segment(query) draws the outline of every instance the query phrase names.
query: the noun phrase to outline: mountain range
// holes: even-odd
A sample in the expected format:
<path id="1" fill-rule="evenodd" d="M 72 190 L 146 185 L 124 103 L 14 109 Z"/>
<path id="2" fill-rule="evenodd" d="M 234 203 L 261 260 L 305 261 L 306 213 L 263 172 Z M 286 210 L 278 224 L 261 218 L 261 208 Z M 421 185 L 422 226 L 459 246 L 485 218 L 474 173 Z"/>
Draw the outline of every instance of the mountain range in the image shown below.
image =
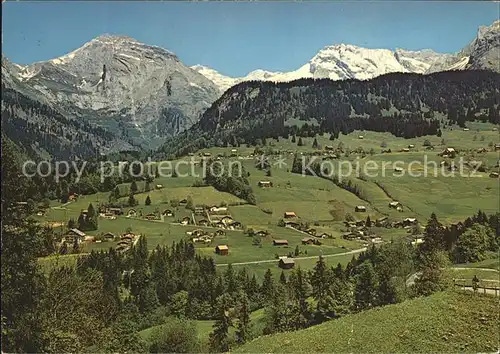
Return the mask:
<path id="1" fill-rule="evenodd" d="M 153 148 L 193 126 L 224 92 L 233 86 L 245 81 L 287 82 L 304 78 L 340 80 L 352 79 L 367 80 L 393 72 L 424 74 L 447 70 L 480 69 L 500 71 L 500 20 L 489 26 L 480 28 L 476 38 L 457 54 L 440 54 L 431 50 L 411 51 L 406 50 L 370 49 L 344 44 L 326 46 L 298 69 L 290 72 L 275 72 L 256 70 L 244 77 L 234 78 L 223 75 L 212 69 L 199 65 L 188 67 L 173 53 L 163 48 L 141 43 L 127 36 L 102 35 L 61 57 L 28 65 L 17 65 L 2 56 L 2 91 L 10 93 L 2 105 L 2 121 L 8 128 L 5 132 L 19 142 L 28 150 L 59 157 L 63 148 L 73 156 L 83 157 L 90 154 Z"/>
<path id="2" fill-rule="evenodd" d="M 306 63 L 296 70 L 288 72 L 275 72 L 263 70 L 256 70 L 243 77 L 232 77 L 226 76 L 208 67 L 201 65 L 190 66 L 195 70 L 209 79 L 223 91 L 240 82 L 258 80 L 262 81 L 285 82 L 296 80 L 302 78 L 307 78 L 339 80 L 350 79 L 367 80 L 382 75 L 393 72 L 427 74 L 439 71 L 471 69 L 486 69 L 500 72 L 500 21 L 496 21 L 490 26 L 481 26 L 478 31 L 477 37 L 460 52 L 455 54 L 437 53 L 430 49 L 412 51 L 401 49 L 392 50 L 384 49 L 371 49 L 345 44 L 327 46 L 322 49 Z"/>

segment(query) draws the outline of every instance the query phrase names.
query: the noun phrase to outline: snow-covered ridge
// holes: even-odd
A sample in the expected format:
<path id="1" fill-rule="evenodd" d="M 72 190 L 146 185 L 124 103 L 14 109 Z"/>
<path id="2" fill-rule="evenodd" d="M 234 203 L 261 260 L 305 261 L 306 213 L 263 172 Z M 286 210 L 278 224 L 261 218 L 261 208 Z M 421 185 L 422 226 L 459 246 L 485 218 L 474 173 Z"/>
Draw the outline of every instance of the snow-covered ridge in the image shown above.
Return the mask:
<path id="1" fill-rule="evenodd" d="M 254 80 L 282 82 L 292 81 L 302 78 L 328 78 L 334 80 L 354 79 L 367 80 L 387 73 L 398 72 L 425 73 L 431 66 L 433 62 L 446 55 L 437 53 L 429 49 L 418 51 L 409 51 L 401 49 L 392 50 L 386 49 L 370 49 L 348 44 L 327 45 L 322 49 L 309 61 L 297 69 L 289 72 L 274 72 L 259 69 L 251 72 L 243 77 L 230 77 L 222 74 L 213 69 L 200 65 L 190 67 L 213 82 L 223 91 L 240 82 Z"/>

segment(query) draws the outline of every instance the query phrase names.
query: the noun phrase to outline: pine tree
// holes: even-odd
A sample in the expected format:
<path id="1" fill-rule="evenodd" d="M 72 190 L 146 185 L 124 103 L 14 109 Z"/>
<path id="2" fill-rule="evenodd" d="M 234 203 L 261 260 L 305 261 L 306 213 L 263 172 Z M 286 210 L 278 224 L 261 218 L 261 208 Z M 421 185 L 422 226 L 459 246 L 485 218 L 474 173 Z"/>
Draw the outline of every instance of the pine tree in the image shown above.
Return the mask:
<path id="1" fill-rule="evenodd" d="M 302 138 L 300 137 L 299 137 L 297 145 L 299 146 L 303 146 Z"/>
<path id="2" fill-rule="evenodd" d="M 280 276 L 280 283 L 284 285 L 288 284 L 287 283 L 286 274 L 285 276 L 283 269 Z"/>
<path id="3" fill-rule="evenodd" d="M 78 229 L 82 230 L 86 230 L 86 219 L 84 214 L 82 213 L 80 213 L 78 220 Z"/>
<path id="4" fill-rule="evenodd" d="M 317 301 L 326 296 L 329 290 L 331 276 L 322 256 L 320 256 L 313 270 L 311 277 L 312 294 L 315 300 Z"/>
<path id="5" fill-rule="evenodd" d="M 311 315 L 309 310 L 309 306 L 307 302 L 307 298 L 309 294 L 309 284 L 305 274 L 300 267 L 292 273 L 294 276 L 290 278 L 290 284 L 293 295 L 297 302 L 298 307 L 298 311 L 295 316 L 294 323 L 294 328 L 303 328 L 307 327 L 311 319 Z"/>
<path id="6" fill-rule="evenodd" d="M 130 193 L 133 194 L 137 193 L 138 189 L 138 187 L 136 182 L 135 180 L 131 183 L 130 188 Z"/>
<path id="7" fill-rule="evenodd" d="M 291 141 L 292 143 L 296 143 L 296 139 L 295 135 L 293 135 Z"/>
<path id="8" fill-rule="evenodd" d="M 355 295 L 355 305 L 357 310 L 364 310 L 373 307 L 377 305 L 377 292 L 378 282 L 377 275 L 370 261 L 364 261 L 358 268 L 358 274 L 356 278 Z"/>
<path id="9" fill-rule="evenodd" d="M 90 203 L 87 209 L 86 226 L 86 230 L 97 230 L 98 228 L 98 214 L 91 203 Z"/>
<path id="10" fill-rule="evenodd" d="M 242 344 L 246 342 L 250 338 L 251 328 L 250 310 L 248 298 L 245 292 L 241 291 L 239 295 L 239 303 L 238 320 L 236 334 L 236 340 L 238 344 Z"/>
<path id="11" fill-rule="evenodd" d="M 367 216 L 366 222 L 365 223 L 366 227 L 370 227 L 372 226 L 372 222 L 371 221 L 370 216 Z"/>
<path id="12" fill-rule="evenodd" d="M 300 250 L 298 245 L 297 245 L 294 252 L 294 256 L 297 257 L 300 255 Z"/>
<path id="13" fill-rule="evenodd" d="M 1 215 L 2 227 L 1 247 L 2 253 L 1 271 L 2 277 L 1 313 L 2 317 L 2 351 L 11 353 L 16 352 L 44 352 L 42 324 L 40 320 L 40 300 L 45 278 L 39 271 L 39 266 L 37 260 L 39 227 L 29 216 L 27 211 L 16 207 L 17 202 L 25 201 L 32 182 L 27 178 L 20 178 L 22 161 L 16 146 L 2 134 L 1 145 L 1 156 L 2 166 L 1 170 L 2 182 L 2 211 Z"/>
<path id="14" fill-rule="evenodd" d="M 259 301 L 260 294 L 260 290 L 255 274 L 253 274 L 253 275 L 249 282 L 247 290 L 247 295 L 249 296 L 251 301 L 254 302 L 258 303 Z"/>
<path id="15" fill-rule="evenodd" d="M 151 205 L 151 200 L 149 195 L 146 197 L 145 204 L 147 206 Z"/>
<path id="16" fill-rule="evenodd" d="M 128 200 L 128 205 L 131 206 L 136 206 L 138 204 L 133 194 L 134 193 L 130 193 Z"/>
<path id="17" fill-rule="evenodd" d="M 230 294 L 232 294 L 238 291 L 239 286 L 238 281 L 234 273 L 234 272 L 233 268 L 231 264 L 229 264 L 224 275 L 226 286 L 226 292 Z"/>
<path id="18" fill-rule="evenodd" d="M 312 146 L 313 149 L 317 149 L 318 147 L 318 143 L 316 138 L 315 136 Z"/>
<path id="19" fill-rule="evenodd" d="M 271 301 L 273 294 L 275 290 L 275 287 L 271 270 L 269 268 L 265 273 L 261 288 L 261 293 L 263 297 L 263 299 L 266 303 Z"/>
<path id="20" fill-rule="evenodd" d="M 213 352 L 228 352 L 230 348 L 229 347 L 229 329 L 232 325 L 232 323 L 229 312 L 230 307 L 229 307 L 232 300 L 228 294 L 224 294 L 217 299 L 216 320 L 213 326 L 213 330 L 209 336 L 210 350 Z"/>
<path id="21" fill-rule="evenodd" d="M 439 222 L 435 213 L 432 213 L 430 219 L 429 219 L 424 231 L 424 242 L 420 245 L 419 250 L 419 254 L 426 253 L 431 253 L 435 251 L 443 250 L 445 247 L 444 234 L 444 230 L 443 225 Z"/>

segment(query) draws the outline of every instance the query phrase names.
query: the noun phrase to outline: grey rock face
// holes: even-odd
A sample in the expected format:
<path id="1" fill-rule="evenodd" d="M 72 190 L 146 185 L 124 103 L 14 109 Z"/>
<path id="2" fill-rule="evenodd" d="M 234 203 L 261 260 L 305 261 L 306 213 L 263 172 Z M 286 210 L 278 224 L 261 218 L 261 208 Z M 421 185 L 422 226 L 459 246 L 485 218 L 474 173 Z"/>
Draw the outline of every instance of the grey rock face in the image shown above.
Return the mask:
<path id="1" fill-rule="evenodd" d="M 427 73 L 447 70 L 480 69 L 500 72 L 500 21 L 496 21 L 490 26 L 481 26 L 478 31 L 477 37 L 457 54 L 453 55 L 449 55 L 438 60 L 430 67 Z"/>
<path id="2" fill-rule="evenodd" d="M 104 35 L 96 38 L 70 53 L 55 59 L 22 67 L 16 73 L 21 82 L 35 90 L 45 99 L 55 105 L 66 114 L 87 119 L 110 130 L 119 135 L 134 136 L 138 142 L 174 135 L 188 128 L 198 120 L 199 116 L 219 95 L 218 88 L 202 75 L 184 65 L 176 55 L 160 47 L 143 44 L 129 37 Z"/>
<path id="3" fill-rule="evenodd" d="M 476 38 L 465 48 L 464 48 L 460 54 L 462 56 L 469 56 L 468 69 L 485 69 L 500 72 L 500 20 L 495 22 L 490 26 L 484 26 L 480 27 Z"/>

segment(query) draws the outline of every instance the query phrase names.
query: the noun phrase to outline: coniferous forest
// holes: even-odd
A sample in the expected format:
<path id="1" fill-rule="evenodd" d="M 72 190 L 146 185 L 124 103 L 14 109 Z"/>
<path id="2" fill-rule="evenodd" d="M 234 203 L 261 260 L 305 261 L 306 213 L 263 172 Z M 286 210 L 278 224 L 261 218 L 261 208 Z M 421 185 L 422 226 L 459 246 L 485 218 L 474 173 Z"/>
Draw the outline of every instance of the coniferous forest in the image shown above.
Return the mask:
<path id="1" fill-rule="evenodd" d="M 253 145 L 259 139 L 285 137 L 292 135 L 312 137 L 319 133 L 328 133 L 338 137 L 338 133 L 347 134 L 355 130 L 389 132 L 398 137 L 410 138 L 427 135 L 438 135 L 446 124 L 464 125 L 466 121 L 481 120 L 497 124 L 499 120 L 499 93 L 500 75 L 487 71 L 452 71 L 426 75 L 391 73 L 368 81 L 350 80 L 341 81 L 302 79 L 287 83 L 278 83 L 255 81 L 238 84 L 227 91 L 205 112 L 198 123 L 189 130 L 167 141 L 158 153 L 162 156 L 171 154 L 182 155 L 212 146 L 237 146 L 244 143 Z"/>

